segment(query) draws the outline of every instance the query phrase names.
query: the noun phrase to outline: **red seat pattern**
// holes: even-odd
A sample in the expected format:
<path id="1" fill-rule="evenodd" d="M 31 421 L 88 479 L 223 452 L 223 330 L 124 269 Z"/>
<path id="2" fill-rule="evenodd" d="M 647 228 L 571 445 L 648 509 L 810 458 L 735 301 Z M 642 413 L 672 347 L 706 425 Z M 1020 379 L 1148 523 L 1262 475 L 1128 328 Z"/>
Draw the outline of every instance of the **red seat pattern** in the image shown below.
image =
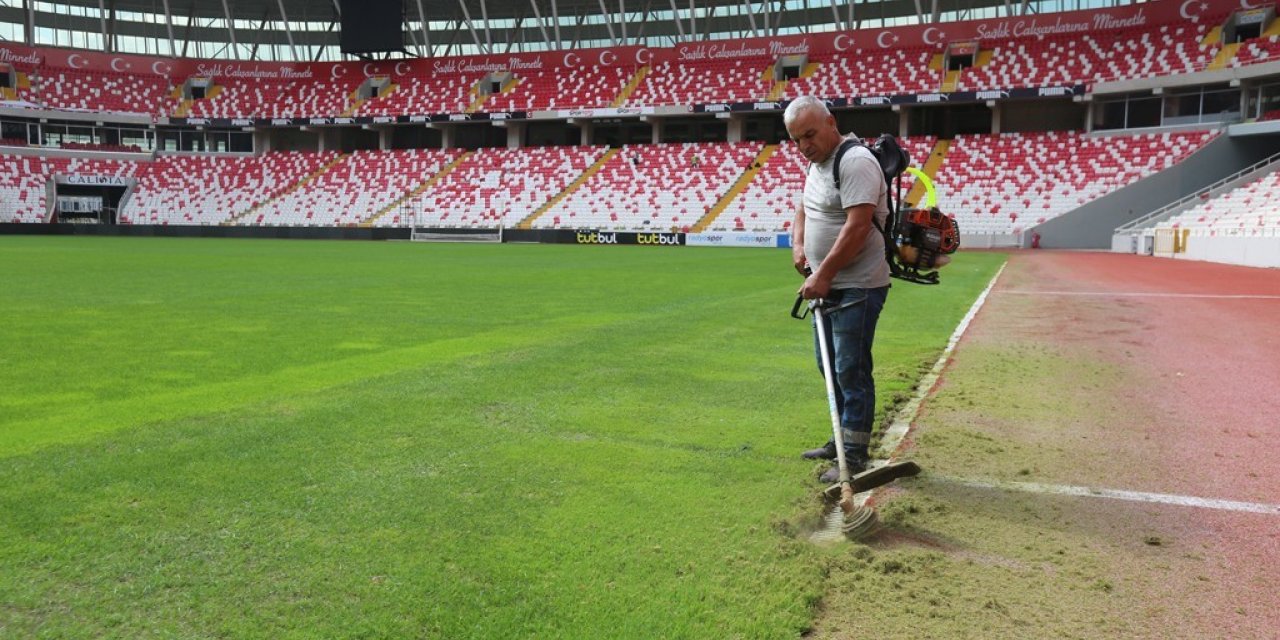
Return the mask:
<path id="1" fill-rule="evenodd" d="M 431 188 L 408 204 L 421 226 L 480 227 L 514 226 L 561 192 L 606 152 L 605 147 L 537 147 L 514 149 L 479 149 Z M 391 224 L 391 220 L 380 220 L 379 224 Z"/>
<path id="2" fill-rule="evenodd" d="M 1193 236 L 1207 236 L 1280 237 L 1280 171 L 1273 172 L 1204 202 L 1164 222 L 1156 225 L 1156 229 L 1190 229 Z"/>
<path id="3" fill-rule="evenodd" d="M 167 155 L 158 157 L 154 162 L 141 164 L 138 172 L 139 186 L 120 215 L 120 223 L 205 225 L 223 223 L 281 194 L 308 175 L 337 157 L 337 152 L 282 152 L 244 157 L 189 155 Z M 250 224 L 262 224 L 263 216 L 260 212 L 244 222 Z"/>
<path id="4" fill-rule="evenodd" d="M 613 67 L 577 67 L 565 72 L 558 70 L 547 70 L 515 74 L 521 83 L 511 92 L 490 97 L 483 109 L 487 111 L 518 111 L 609 107 L 636 71 L 636 66 L 617 66 Z"/>
<path id="5" fill-rule="evenodd" d="M 70 174 L 133 177 L 145 163 L 127 161 L 77 158 L 57 158 L 37 156 L 0 155 L 0 222 L 36 223 L 44 221 L 48 205 L 46 186 L 50 177 L 55 174 Z"/>
<path id="6" fill-rule="evenodd" d="M 288 193 L 265 206 L 257 214 L 241 220 L 239 224 L 278 226 L 347 226 L 365 222 L 407 195 L 460 154 L 460 150 L 419 149 L 388 151 L 356 151 L 296 191 Z M 378 218 L 378 223 L 393 226 L 408 224 L 397 208 Z"/>
<path id="7" fill-rule="evenodd" d="M 1238 67 L 1263 62 L 1268 62 L 1280 59 L 1280 35 L 1274 35 L 1263 38 L 1258 38 L 1245 41 L 1237 53 L 1236 57 L 1231 64 Z"/>
<path id="8" fill-rule="evenodd" d="M 471 92 L 485 74 L 479 73 L 468 73 L 462 74 L 450 73 L 434 75 L 411 75 L 393 78 L 396 89 L 384 97 L 372 99 L 364 103 L 353 113 L 358 116 L 401 115 L 440 113 L 462 113 L 476 97 Z"/>
<path id="9" fill-rule="evenodd" d="M 584 184 L 537 219 L 533 226 L 543 228 L 650 229 L 654 231 L 685 230 L 698 222 L 745 172 L 764 145 L 758 142 L 736 143 L 698 143 L 625 146 Z"/>
<path id="10" fill-rule="evenodd" d="M 700 62 L 688 62 L 666 61 L 655 64 L 652 73 L 648 75 L 628 100 L 627 105 L 679 105 L 731 101 L 751 101 L 765 99 L 774 83 L 763 79 L 764 72 L 774 64 L 774 58 L 757 57 L 732 60 Z"/>
<path id="11" fill-rule="evenodd" d="M 931 49 L 917 49 L 875 50 L 854 50 L 851 55 L 829 56 L 815 56 L 810 60 L 820 65 L 812 77 L 791 79 L 788 83 L 786 93 L 789 98 L 807 95 L 831 97 L 882 95 L 901 93 L 933 92 L 939 89 L 942 77 L 940 71 L 929 70 L 928 65 L 935 51 Z"/>
<path id="12" fill-rule="evenodd" d="M 257 80 L 233 78 L 214 78 L 215 84 L 223 88 L 215 97 L 193 100 L 188 116 L 204 118 L 292 118 L 329 117 L 339 115 L 354 101 L 349 99 L 362 80 L 320 78 L 289 80 Z"/>
<path id="13" fill-rule="evenodd" d="M 964 233 L 1017 233 L 1026 227 L 1048 220 L 1142 178 L 1172 166 L 1211 140 L 1217 132 L 1195 132 L 1102 136 L 1088 136 L 1074 131 L 967 136 L 957 136 L 935 180 L 941 210 L 956 217 Z"/>
<path id="14" fill-rule="evenodd" d="M 107 73 L 52 67 L 39 67 L 31 74 L 31 90 L 23 94 L 27 99 L 50 108 L 83 111 L 132 113 L 155 116 L 168 114 L 177 103 L 169 96 L 171 89 L 168 79 L 160 76 L 125 73 Z"/>

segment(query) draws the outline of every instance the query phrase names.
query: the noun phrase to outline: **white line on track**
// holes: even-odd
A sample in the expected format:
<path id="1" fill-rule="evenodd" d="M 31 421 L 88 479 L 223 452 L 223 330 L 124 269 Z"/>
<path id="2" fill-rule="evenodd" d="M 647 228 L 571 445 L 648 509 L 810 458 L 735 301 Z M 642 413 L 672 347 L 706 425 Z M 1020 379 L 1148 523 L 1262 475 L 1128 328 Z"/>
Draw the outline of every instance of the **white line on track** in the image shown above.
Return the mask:
<path id="1" fill-rule="evenodd" d="M 1280 295 L 1256 294 L 1208 294 L 1157 292 L 1117 292 L 1095 291 L 1047 291 L 1025 290 L 1003 290 L 1001 294 L 1016 295 L 1047 296 L 1117 297 L 1183 298 L 1202 299 L 1239 299 L 1262 300 L 1280 300 Z"/>
<path id="2" fill-rule="evenodd" d="M 883 453 L 885 460 L 874 462 L 873 467 L 892 462 L 897 455 L 904 439 L 919 412 L 920 406 L 925 397 L 930 393 L 959 341 L 993 289 L 1007 265 L 1006 261 L 989 282 L 957 326 L 950 338 L 947 346 L 931 369 L 921 380 L 917 386 L 915 394 L 898 412 L 893 422 L 882 437 L 879 451 Z M 869 491 L 857 495 L 854 501 L 858 506 L 864 505 L 874 492 Z"/>
<path id="3" fill-rule="evenodd" d="M 1102 498 L 1137 502 L 1156 503 L 1231 511 L 1280 515 L 1280 505 L 1205 498 L 1191 496 L 1076 486 L 1023 482 L 1004 482 L 973 480 L 957 478 L 934 477 L 934 479 L 977 488 L 1012 490 L 1033 493 Z"/>

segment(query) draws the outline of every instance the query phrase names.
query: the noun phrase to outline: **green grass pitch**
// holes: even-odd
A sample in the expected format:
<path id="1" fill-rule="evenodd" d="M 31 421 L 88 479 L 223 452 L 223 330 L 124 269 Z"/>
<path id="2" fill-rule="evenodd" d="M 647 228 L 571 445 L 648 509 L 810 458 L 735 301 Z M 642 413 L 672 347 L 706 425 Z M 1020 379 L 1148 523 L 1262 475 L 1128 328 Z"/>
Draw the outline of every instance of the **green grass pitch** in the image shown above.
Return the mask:
<path id="1" fill-rule="evenodd" d="M 0 636 L 19 638 L 785 638 L 800 635 L 812 621 L 830 554 L 793 535 L 797 522 L 817 514 L 815 468 L 796 454 L 829 436 L 826 403 L 807 325 L 787 317 L 799 281 L 781 250 L 168 239 L 0 237 Z M 880 324 L 876 352 L 880 403 L 899 401 L 940 353 L 958 321 L 1004 258 L 998 254 L 966 253 L 945 269 L 941 287 L 895 284 Z"/>

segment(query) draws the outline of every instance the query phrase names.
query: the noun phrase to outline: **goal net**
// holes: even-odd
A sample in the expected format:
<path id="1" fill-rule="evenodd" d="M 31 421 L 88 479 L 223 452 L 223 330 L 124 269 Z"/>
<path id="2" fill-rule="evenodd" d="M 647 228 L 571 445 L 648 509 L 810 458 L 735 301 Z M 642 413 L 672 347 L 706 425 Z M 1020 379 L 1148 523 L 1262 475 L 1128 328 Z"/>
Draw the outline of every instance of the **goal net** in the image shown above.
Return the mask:
<path id="1" fill-rule="evenodd" d="M 411 233 L 411 240 L 421 242 L 478 242 L 501 243 L 503 236 L 503 227 L 489 229 L 463 229 L 414 227 Z"/>
<path id="2" fill-rule="evenodd" d="M 466 242 L 499 243 L 503 241 L 504 220 L 499 220 L 495 227 L 460 228 L 446 227 L 428 224 L 421 208 L 421 203 L 416 203 L 417 207 L 408 213 L 408 219 L 412 221 L 410 239 L 416 242 Z"/>

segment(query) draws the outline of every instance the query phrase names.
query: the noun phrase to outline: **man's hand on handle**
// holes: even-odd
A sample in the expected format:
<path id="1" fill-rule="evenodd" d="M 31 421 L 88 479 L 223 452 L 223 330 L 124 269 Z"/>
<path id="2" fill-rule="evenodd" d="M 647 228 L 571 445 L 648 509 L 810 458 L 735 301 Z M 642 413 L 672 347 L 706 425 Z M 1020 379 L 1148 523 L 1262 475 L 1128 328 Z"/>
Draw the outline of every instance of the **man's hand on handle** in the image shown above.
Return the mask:
<path id="1" fill-rule="evenodd" d="M 804 283 L 798 292 L 800 296 L 806 299 L 817 299 L 824 298 L 830 292 L 831 286 L 831 281 L 827 278 L 822 276 L 818 273 L 814 273 L 807 277 Z"/>

